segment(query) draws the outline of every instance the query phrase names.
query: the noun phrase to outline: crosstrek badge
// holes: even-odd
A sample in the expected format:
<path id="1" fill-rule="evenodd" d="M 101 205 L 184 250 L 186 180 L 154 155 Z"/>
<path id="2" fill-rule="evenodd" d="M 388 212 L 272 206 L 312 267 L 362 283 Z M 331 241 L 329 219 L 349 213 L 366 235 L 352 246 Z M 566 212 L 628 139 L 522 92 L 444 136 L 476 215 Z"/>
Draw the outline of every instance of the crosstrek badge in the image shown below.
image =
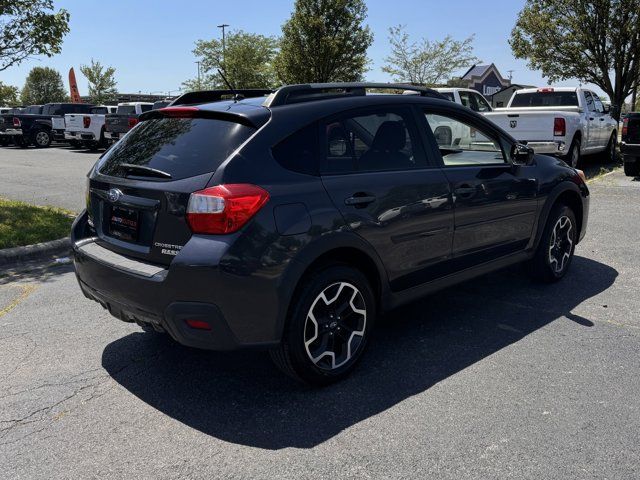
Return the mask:
<path id="1" fill-rule="evenodd" d="M 182 246 L 182 245 L 167 244 L 165 243 L 158 242 L 154 242 L 154 247 L 160 248 L 163 255 L 167 255 L 176 256 L 179 251 L 181 250 Z"/>

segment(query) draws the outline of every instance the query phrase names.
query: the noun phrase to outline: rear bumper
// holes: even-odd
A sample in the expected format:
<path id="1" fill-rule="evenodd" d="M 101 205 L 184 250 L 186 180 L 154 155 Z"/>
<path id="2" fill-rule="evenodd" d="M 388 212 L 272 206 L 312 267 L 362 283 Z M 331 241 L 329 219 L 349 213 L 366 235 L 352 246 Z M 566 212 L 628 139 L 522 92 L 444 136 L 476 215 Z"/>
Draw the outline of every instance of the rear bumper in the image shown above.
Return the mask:
<path id="1" fill-rule="evenodd" d="M 66 140 L 77 140 L 90 141 L 95 140 L 95 134 L 90 132 L 86 133 L 86 132 L 73 131 L 69 132 L 70 131 L 65 131 L 65 135 L 64 136 Z"/>
<path id="2" fill-rule="evenodd" d="M 104 134 L 105 138 L 113 140 L 117 140 L 123 136 L 124 136 L 126 132 L 115 132 L 105 131 Z"/>
<path id="3" fill-rule="evenodd" d="M 226 251 L 223 245 L 211 245 L 217 241 L 207 238 L 193 237 L 168 267 L 148 264 L 116 253 L 100 246 L 96 239 L 87 235 L 86 213 L 82 213 L 74 224 L 71 237 L 76 275 L 82 291 L 86 297 L 98 302 L 115 317 L 128 322 L 142 322 L 162 327 L 177 341 L 185 346 L 214 350 L 232 350 L 242 348 L 270 348 L 280 341 L 278 315 L 279 307 L 276 279 L 256 278 L 249 275 L 243 276 L 224 271 L 219 262 Z M 210 330 L 193 329 L 186 324 L 187 319 L 204 321 L 210 326 Z M 210 252 L 203 261 L 202 251 Z"/>
<path id="4" fill-rule="evenodd" d="M 5 136 L 20 136 L 23 134 L 22 129 L 8 128 L 8 129 L 1 131 L 0 130 L 0 135 Z"/>
<path id="5" fill-rule="evenodd" d="M 535 153 L 539 154 L 554 155 L 566 155 L 566 146 L 565 142 L 559 141 L 523 141 L 527 146 L 533 149 Z"/>

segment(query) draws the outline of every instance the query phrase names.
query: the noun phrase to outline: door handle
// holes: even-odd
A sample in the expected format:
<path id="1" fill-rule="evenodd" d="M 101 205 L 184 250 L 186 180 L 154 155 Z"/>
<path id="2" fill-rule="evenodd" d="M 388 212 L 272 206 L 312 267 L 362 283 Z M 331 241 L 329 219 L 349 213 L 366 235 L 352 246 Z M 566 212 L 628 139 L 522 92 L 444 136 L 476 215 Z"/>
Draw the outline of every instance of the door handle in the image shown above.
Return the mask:
<path id="1" fill-rule="evenodd" d="M 605 118 L 600 118 L 600 121 L 605 121 Z"/>
<path id="2" fill-rule="evenodd" d="M 590 122 L 591 121 L 595 120 L 595 117 L 589 117 Z"/>
<path id="3" fill-rule="evenodd" d="M 454 189 L 454 193 L 458 196 L 466 198 L 468 198 L 472 196 L 476 193 L 476 187 L 475 187 L 468 185 L 462 185 Z"/>
<path id="4" fill-rule="evenodd" d="M 357 193 L 350 197 L 349 197 L 344 200 L 345 205 L 359 207 L 363 207 L 376 201 L 376 197 L 372 195 L 369 195 L 365 193 Z"/>

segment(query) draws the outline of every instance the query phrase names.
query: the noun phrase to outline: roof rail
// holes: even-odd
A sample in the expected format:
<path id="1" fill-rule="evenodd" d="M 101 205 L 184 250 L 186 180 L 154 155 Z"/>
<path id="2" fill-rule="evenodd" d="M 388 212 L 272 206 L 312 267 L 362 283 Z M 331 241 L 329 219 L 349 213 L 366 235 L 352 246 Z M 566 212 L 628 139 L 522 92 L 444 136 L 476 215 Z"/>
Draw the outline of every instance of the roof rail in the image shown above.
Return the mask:
<path id="1" fill-rule="evenodd" d="M 366 96 L 366 89 L 378 89 L 404 91 L 408 90 L 417 92 L 421 96 L 442 99 L 447 99 L 445 97 L 433 89 L 406 84 L 359 82 L 338 82 L 334 83 L 317 83 L 290 85 L 284 86 L 278 89 L 265 100 L 264 106 L 270 107 L 316 100 L 322 100 L 334 98 L 341 98 L 353 96 Z"/>
<path id="2" fill-rule="evenodd" d="M 232 98 L 237 95 L 242 98 L 249 98 L 265 96 L 274 92 L 270 89 L 239 89 L 231 90 L 227 89 L 225 90 L 211 90 L 188 92 L 175 99 L 171 104 L 171 106 L 200 104 L 221 101 L 225 97 L 230 97 Z"/>

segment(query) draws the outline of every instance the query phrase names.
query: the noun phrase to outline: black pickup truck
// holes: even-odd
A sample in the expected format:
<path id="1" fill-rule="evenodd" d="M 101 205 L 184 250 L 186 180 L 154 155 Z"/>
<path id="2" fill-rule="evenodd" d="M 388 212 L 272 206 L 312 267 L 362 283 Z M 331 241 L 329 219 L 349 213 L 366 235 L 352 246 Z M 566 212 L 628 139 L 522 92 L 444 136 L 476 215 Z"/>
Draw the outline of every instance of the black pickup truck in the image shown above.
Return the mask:
<path id="1" fill-rule="evenodd" d="M 139 115 L 152 109 L 153 104 L 146 102 L 128 102 L 128 103 L 119 103 L 115 114 L 109 114 L 105 116 L 105 137 L 109 143 L 117 142 L 121 138 L 138 123 L 138 119 Z"/>
<path id="2" fill-rule="evenodd" d="M 0 136 L 11 138 L 16 145 L 23 147 L 27 147 L 32 144 L 38 148 L 48 147 L 53 139 L 64 140 L 64 115 L 68 113 L 88 113 L 93 105 L 85 104 L 61 103 L 52 103 L 39 106 L 39 112 L 29 107 L 22 113 L 4 115 L 0 116 Z"/>
<path id="3" fill-rule="evenodd" d="M 623 156 L 624 168 L 625 175 L 635 177 L 640 176 L 640 112 L 628 113 L 623 120 L 623 124 L 620 149 Z"/>
<path id="4" fill-rule="evenodd" d="M 22 138 L 21 130 L 17 129 L 18 122 L 13 120 L 14 117 L 18 115 L 39 115 L 42 113 L 43 105 L 31 105 L 26 107 L 20 107 L 12 108 L 0 115 L 0 146 L 7 146 L 14 143 L 21 145 L 20 141 Z"/>

